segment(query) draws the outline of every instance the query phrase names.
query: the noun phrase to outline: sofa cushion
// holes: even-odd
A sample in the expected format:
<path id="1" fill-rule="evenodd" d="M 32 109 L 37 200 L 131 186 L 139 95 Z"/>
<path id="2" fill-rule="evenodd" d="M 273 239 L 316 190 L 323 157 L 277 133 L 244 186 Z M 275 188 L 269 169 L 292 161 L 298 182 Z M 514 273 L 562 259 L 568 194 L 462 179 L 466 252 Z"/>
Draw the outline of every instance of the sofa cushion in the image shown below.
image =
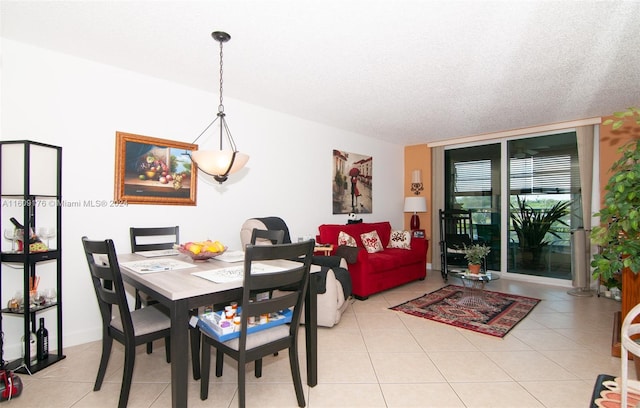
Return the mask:
<path id="1" fill-rule="evenodd" d="M 376 230 L 374 230 L 369 232 L 361 234 L 360 236 L 363 244 L 368 253 L 374 253 L 378 252 L 383 251 L 384 248 L 382 244 L 379 236 Z"/>
<path id="2" fill-rule="evenodd" d="M 368 254 L 367 259 L 372 271 L 383 271 L 394 270 L 406 265 L 418 263 L 422 260 L 423 256 L 412 251 L 408 251 L 403 249 L 392 248 L 388 248 L 383 251 L 378 253 Z"/>
<path id="3" fill-rule="evenodd" d="M 337 242 L 339 246 L 343 246 L 356 247 L 357 245 L 355 238 L 343 231 L 340 231 L 338 237 L 338 242 Z"/>
<path id="4" fill-rule="evenodd" d="M 360 239 L 360 234 L 375 230 L 377 231 L 382 243 L 383 247 L 387 247 L 391 230 L 391 226 L 389 222 L 377 222 L 375 223 L 362 223 L 343 225 L 345 224 L 324 224 L 319 226 L 318 242 L 339 245 L 338 240 L 339 232 L 343 231 L 355 238 L 357 246 L 361 248 L 365 248 Z"/>
<path id="5" fill-rule="evenodd" d="M 393 230 L 391 233 L 389 243 L 387 248 L 394 248 L 410 250 L 411 248 L 411 235 L 410 231 Z"/>

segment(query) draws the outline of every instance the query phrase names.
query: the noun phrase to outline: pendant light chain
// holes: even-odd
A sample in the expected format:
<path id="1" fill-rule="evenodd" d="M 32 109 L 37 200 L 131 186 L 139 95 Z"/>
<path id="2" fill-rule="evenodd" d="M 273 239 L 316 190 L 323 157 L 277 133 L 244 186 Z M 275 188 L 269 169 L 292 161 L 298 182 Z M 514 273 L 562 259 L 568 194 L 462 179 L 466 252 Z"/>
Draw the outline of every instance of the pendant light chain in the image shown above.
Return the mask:
<path id="1" fill-rule="evenodd" d="M 202 150 L 197 150 L 190 154 L 191 159 L 198 169 L 208 175 L 221 184 L 227 180 L 229 175 L 243 168 L 249 159 L 248 155 L 238 151 L 225 119 L 223 100 L 223 43 L 229 41 L 231 38 L 228 33 L 220 31 L 215 31 L 211 33 L 214 40 L 220 42 L 220 49 L 219 56 L 220 60 L 219 81 L 219 101 L 218 112 L 216 116 L 196 138 L 192 143 L 195 144 L 198 139 L 206 133 L 208 129 L 212 127 L 216 121 L 219 121 L 219 139 L 220 145 L 218 151 Z M 223 150 L 223 140 L 225 140 L 225 135 L 231 149 Z"/>
<path id="2" fill-rule="evenodd" d="M 225 112 L 224 111 L 223 100 L 223 43 L 221 40 L 220 45 L 220 67 L 219 92 L 220 90 L 219 104 L 218 111 L 221 113 Z"/>

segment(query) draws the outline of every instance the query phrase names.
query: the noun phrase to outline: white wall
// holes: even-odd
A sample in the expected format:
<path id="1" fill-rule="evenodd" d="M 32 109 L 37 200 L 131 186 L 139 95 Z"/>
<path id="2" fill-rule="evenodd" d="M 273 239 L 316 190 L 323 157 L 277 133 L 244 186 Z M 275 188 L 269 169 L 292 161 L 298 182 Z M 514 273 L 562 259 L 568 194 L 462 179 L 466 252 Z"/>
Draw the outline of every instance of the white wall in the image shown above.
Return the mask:
<path id="1" fill-rule="evenodd" d="M 239 149 L 251 156 L 246 170 L 234 175 L 222 186 L 199 177 L 197 206 L 130 205 L 124 208 L 63 207 L 63 303 L 64 345 L 69 346 L 99 339 L 101 335 L 98 309 L 87 271 L 80 239 L 84 234 L 94 239 L 113 238 L 120 252 L 129 251 L 128 226 L 180 225 L 182 241 L 210 238 L 220 240 L 231 248 L 240 248 L 239 229 L 245 218 L 276 215 L 287 221 L 292 237 L 317 234 L 317 225 L 324 223 L 346 223 L 347 215 L 332 215 L 331 187 L 332 179 L 332 150 L 336 149 L 372 156 L 374 165 L 373 213 L 362 215 L 365 221 L 389 220 L 396 229 L 403 227 L 403 147 L 268 110 L 225 97 L 225 109 L 230 128 Z M 66 202 L 113 199 L 115 132 L 120 131 L 187 142 L 191 142 L 215 115 L 218 101 L 217 89 L 206 92 L 8 40 L 1 39 L 1 140 L 26 139 L 63 146 L 63 198 Z M 5 317 L 3 322 L 5 337 L 5 359 L 20 356 L 21 318 Z M 6 301 L 19 287 L 19 275 L 2 271 L 2 302 Z M 50 336 L 55 336 L 53 312 L 45 312 Z M 214 140 L 200 140 L 199 146 L 215 148 Z M 43 273 L 42 287 L 53 285 Z M 8 221 L 3 212 L 3 225 Z"/>

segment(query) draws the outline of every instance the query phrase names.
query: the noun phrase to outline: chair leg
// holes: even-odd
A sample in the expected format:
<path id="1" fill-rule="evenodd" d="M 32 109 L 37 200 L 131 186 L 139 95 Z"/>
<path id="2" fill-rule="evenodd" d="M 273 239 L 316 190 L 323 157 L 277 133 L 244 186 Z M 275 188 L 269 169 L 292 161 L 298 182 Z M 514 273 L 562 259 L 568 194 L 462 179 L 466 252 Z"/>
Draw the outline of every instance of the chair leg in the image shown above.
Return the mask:
<path id="1" fill-rule="evenodd" d="M 193 376 L 194 380 L 199 380 L 201 376 L 201 371 L 199 358 L 201 339 L 200 329 L 196 328 L 190 327 L 190 338 L 191 350 L 192 368 Z"/>
<path id="2" fill-rule="evenodd" d="M 171 363 L 171 341 L 169 336 L 165 337 L 165 349 L 166 361 L 167 363 Z"/>
<path id="3" fill-rule="evenodd" d="M 98 372 L 94 386 L 94 391 L 99 391 L 103 382 L 105 376 L 106 370 L 109 360 L 113 342 L 113 339 L 106 334 L 103 334 L 102 351 L 101 360 L 99 366 Z"/>
<path id="4" fill-rule="evenodd" d="M 140 294 L 138 289 L 136 289 L 135 292 L 135 308 L 136 310 L 141 308 L 142 306 L 142 302 Z"/>
<path id="5" fill-rule="evenodd" d="M 262 358 L 255 360 L 255 377 L 257 378 L 261 378 L 262 376 Z"/>
<path id="6" fill-rule="evenodd" d="M 296 395 L 299 407 L 305 407 L 306 404 L 304 394 L 301 377 L 300 371 L 300 367 L 298 358 L 297 345 L 294 344 L 293 346 L 289 348 L 289 354 L 290 366 Z"/>
<path id="7" fill-rule="evenodd" d="M 216 377 L 221 377 L 223 373 L 224 353 L 219 350 L 216 350 Z"/>
<path id="8" fill-rule="evenodd" d="M 124 368 L 118 408 L 126 408 L 127 406 L 131 387 L 132 377 L 135 361 L 135 344 L 125 344 L 125 364 Z"/>
<path id="9" fill-rule="evenodd" d="M 200 380 L 201 384 L 200 391 L 200 399 L 205 401 L 208 397 L 208 392 L 210 373 L 211 345 L 207 342 L 203 340 L 201 350 L 201 376 Z"/>
<path id="10" fill-rule="evenodd" d="M 135 292 L 135 308 L 136 310 L 141 308 L 142 306 L 142 299 L 140 293 L 138 289 L 136 289 Z M 148 354 L 152 354 L 153 350 L 153 346 L 152 342 L 148 342 L 146 345 L 146 353 Z"/>
<path id="11" fill-rule="evenodd" d="M 630 352 L 624 347 L 624 340 L 621 345 L 621 356 L 625 356 L 621 358 L 621 400 L 620 407 L 628 407 L 628 383 L 629 361 L 630 361 L 628 357 Z M 631 312 L 628 313 L 631 315 Z M 635 356 L 632 357 L 635 358 Z"/>
<path id="12" fill-rule="evenodd" d="M 246 377 L 246 360 L 244 356 L 240 352 L 241 356 L 237 362 L 238 364 L 237 370 L 238 368 L 238 394 L 239 408 L 245 408 L 246 402 L 246 383 L 245 385 Z"/>

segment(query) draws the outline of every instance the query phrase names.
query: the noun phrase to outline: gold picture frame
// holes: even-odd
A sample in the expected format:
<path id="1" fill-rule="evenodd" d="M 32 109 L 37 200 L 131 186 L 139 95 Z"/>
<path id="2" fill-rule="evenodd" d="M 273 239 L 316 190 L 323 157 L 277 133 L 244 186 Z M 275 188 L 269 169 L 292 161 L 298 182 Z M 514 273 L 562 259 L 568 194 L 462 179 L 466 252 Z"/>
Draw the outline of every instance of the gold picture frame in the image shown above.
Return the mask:
<path id="1" fill-rule="evenodd" d="M 197 168 L 191 160 L 190 153 L 198 149 L 198 145 L 122 132 L 116 132 L 116 145 L 114 198 L 116 202 L 125 202 L 129 204 L 191 205 L 196 205 L 197 173 Z"/>

